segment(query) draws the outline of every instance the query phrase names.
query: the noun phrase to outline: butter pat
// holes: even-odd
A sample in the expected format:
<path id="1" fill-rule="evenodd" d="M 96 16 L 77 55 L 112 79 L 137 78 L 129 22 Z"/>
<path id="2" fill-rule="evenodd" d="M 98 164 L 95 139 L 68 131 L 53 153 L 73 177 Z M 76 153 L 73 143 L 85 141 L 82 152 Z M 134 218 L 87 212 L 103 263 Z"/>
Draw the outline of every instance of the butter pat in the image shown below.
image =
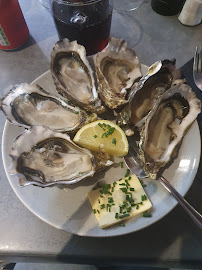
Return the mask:
<path id="1" fill-rule="evenodd" d="M 104 228 L 112 225 L 135 216 L 148 210 L 153 206 L 147 197 L 147 196 L 139 180 L 134 174 L 130 176 L 117 181 L 110 185 L 105 185 L 101 188 L 93 190 L 88 193 L 88 197 L 92 207 L 94 213 L 101 228 Z"/>

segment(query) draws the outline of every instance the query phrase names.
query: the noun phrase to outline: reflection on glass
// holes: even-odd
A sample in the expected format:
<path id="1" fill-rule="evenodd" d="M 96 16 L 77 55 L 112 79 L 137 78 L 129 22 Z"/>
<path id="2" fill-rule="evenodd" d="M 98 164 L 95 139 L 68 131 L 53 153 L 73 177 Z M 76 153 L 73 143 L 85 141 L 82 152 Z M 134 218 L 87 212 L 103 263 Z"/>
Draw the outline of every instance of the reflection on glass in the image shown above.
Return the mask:
<path id="1" fill-rule="evenodd" d="M 115 0 L 114 4 L 114 8 L 117 10 L 122 11 L 132 11 L 137 9 L 142 6 L 145 0 Z"/>

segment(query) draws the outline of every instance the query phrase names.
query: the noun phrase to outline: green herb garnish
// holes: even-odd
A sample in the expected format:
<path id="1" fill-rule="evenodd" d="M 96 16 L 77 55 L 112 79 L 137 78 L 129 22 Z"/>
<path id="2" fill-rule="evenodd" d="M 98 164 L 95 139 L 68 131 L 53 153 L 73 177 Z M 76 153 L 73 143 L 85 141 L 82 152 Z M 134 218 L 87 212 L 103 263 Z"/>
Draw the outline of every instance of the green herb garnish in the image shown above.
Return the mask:
<path id="1" fill-rule="evenodd" d="M 105 204 L 101 204 L 103 205 L 100 205 L 100 209 L 104 209 L 105 208 Z"/>
<path id="2" fill-rule="evenodd" d="M 134 188 L 130 188 L 130 191 L 134 191 Z"/>
<path id="3" fill-rule="evenodd" d="M 131 207 L 127 207 L 126 210 L 128 212 L 130 212 L 132 208 Z"/>
<path id="4" fill-rule="evenodd" d="M 96 138 L 99 136 L 95 135 L 92 137 Z"/>
<path id="5" fill-rule="evenodd" d="M 125 175 L 125 177 L 128 177 L 130 173 L 130 170 L 128 168 Z"/>
<path id="6" fill-rule="evenodd" d="M 147 196 L 146 195 L 142 195 L 141 197 L 142 201 L 143 201 L 147 200 Z"/>
<path id="7" fill-rule="evenodd" d="M 121 168 L 123 168 L 123 162 L 119 162 Z"/>
<path id="8" fill-rule="evenodd" d="M 127 188 L 120 188 L 121 191 L 125 193 L 127 192 Z"/>
<path id="9" fill-rule="evenodd" d="M 141 180 L 139 180 L 142 186 L 142 187 L 146 187 L 148 185 L 144 184 L 143 180 L 139 179 Z"/>
<path id="10" fill-rule="evenodd" d="M 76 111 L 73 113 L 78 114 L 79 114 L 79 111 Z"/>
<path id="11" fill-rule="evenodd" d="M 152 217 L 151 213 L 147 212 L 144 212 L 143 215 L 143 217 Z"/>
<path id="12" fill-rule="evenodd" d="M 127 213 L 126 213 L 122 215 L 119 215 L 119 218 L 123 218 L 131 215 Z"/>
<path id="13" fill-rule="evenodd" d="M 112 197 L 109 197 L 108 199 L 108 203 L 113 203 L 114 202 Z"/>

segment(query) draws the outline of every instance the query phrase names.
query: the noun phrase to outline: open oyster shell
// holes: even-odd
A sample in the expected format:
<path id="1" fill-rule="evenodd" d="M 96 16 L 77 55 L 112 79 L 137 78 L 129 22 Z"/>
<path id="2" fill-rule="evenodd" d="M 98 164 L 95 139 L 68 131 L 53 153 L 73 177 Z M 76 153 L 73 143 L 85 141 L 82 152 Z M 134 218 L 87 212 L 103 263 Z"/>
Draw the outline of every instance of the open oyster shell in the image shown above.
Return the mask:
<path id="1" fill-rule="evenodd" d="M 184 82 L 183 76 L 180 70 L 175 68 L 176 59 L 172 60 L 166 60 L 162 61 L 162 67 L 159 72 L 152 76 L 146 81 L 141 89 L 137 91 L 135 89 L 136 83 L 133 87 L 132 91 L 136 91 L 132 101 L 126 105 L 120 113 L 117 118 L 117 124 L 122 128 L 123 128 L 127 136 L 133 135 L 135 128 L 139 128 L 143 125 L 148 114 L 154 106 L 160 95 L 161 95 L 168 89 L 176 84 L 179 84 Z"/>
<path id="2" fill-rule="evenodd" d="M 77 44 L 77 41 L 73 41 L 70 43 L 68 39 L 64 39 L 57 42 L 54 47 L 51 53 L 51 71 L 54 82 L 56 86 L 57 91 L 64 97 L 71 101 L 75 104 L 89 111 L 98 113 L 99 114 L 104 112 L 105 110 L 104 106 L 102 106 L 101 101 L 98 97 L 96 89 L 92 70 L 86 57 L 86 51 L 84 46 Z"/>
<path id="3" fill-rule="evenodd" d="M 11 174 L 18 174 L 20 185 L 22 186 L 26 186 L 31 184 L 43 187 L 52 186 L 58 184 L 73 184 L 78 182 L 87 177 L 93 176 L 96 170 L 101 169 L 112 164 L 112 161 L 109 160 L 109 155 L 104 153 L 92 153 L 88 150 L 78 146 L 73 142 L 67 134 L 56 132 L 50 129 L 39 126 L 40 127 L 33 127 L 17 137 L 10 152 L 13 164 Z"/>
<path id="4" fill-rule="evenodd" d="M 141 138 L 139 144 L 139 158 L 147 176 L 152 179 L 156 179 L 159 169 L 169 162 L 171 158 L 175 156 L 177 148 L 180 144 L 184 136 L 187 132 L 201 110 L 201 104 L 189 86 L 184 84 L 179 85 L 179 84 L 168 90 L 158 99 L 155 105 L 146 118 L 145 124 L 142 128 L 140 135 Z"/>
<path id="5" fill-rule="evenodd" d="M 101 52 L 97 53 L 94 58 L 95 65 L 97 78 L 98 82 L 98 91 L 100 96 L 103 101 L 109 108 L 114 109 L 128 102 L 127 98 L 131 88 L 134 82 L 137 78 L 142 76 L 140 64 L 139 60 L 134 51 L 128 48 L 127 47 L 127 42 L 121 39 L 111 38 L 109 45 Z"/>
<path id="6" fill-rule="evenodd" d="M 42 125 L 50 128 L 57 131 L 64 132 L 73 132 L 77 130 L 84 125 L 92 121 L 96 120 L 97 116 L 96 114 L 88 115 L 85 111 L 80 109 L 81 108 L 71 106 L 61 99 L 53 95 L 48 94 L 46 91 L 36 84 L 31 84 L 23 83 L 16 86 L 8 92 L 6 96 L 1 99 L 1 108 L 4 113 L 9 121 L 15 125 L 22 126 L 26 128 L 30 128 L 32 126 L 37 126 Z"/>

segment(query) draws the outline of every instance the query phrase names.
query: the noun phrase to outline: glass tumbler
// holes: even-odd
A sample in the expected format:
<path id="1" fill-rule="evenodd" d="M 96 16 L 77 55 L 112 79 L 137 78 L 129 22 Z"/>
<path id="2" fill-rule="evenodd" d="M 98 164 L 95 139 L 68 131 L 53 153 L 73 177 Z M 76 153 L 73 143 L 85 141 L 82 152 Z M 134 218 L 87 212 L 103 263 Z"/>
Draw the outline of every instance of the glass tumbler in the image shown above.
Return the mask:
<path id="1" fill-rule="evenodd" d="M 52 14 L 58 33 L 60 39 L 67 38 L 71 41 L 76 40 L 79 44 L 84 45 L 86 49 L 87 55 L 92 55 L 98 52 L 103 50 L 109 42 L 111 23 L 113 7 L 113 0 L 82 0 L 78 1 L 74 0 L 52 0 L 51 7 Z"/>

